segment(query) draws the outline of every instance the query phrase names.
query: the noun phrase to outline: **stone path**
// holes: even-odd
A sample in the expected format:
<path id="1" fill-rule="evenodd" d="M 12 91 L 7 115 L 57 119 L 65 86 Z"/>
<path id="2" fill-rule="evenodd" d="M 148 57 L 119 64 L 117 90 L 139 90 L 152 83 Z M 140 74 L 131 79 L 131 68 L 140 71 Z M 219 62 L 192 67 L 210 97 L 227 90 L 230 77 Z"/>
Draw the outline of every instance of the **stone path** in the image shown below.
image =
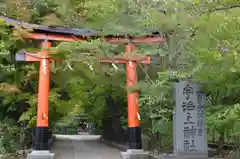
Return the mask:
<path id="1" fill-rule="evenodd" d="M 53 147 L 52 152 L 54 152 L 56 156 L 56 159 L 120 159 L 120 150 L 113 148 L 99 142 L 100 136 L 96 135 L 56 135 L 56 140 Z"/>

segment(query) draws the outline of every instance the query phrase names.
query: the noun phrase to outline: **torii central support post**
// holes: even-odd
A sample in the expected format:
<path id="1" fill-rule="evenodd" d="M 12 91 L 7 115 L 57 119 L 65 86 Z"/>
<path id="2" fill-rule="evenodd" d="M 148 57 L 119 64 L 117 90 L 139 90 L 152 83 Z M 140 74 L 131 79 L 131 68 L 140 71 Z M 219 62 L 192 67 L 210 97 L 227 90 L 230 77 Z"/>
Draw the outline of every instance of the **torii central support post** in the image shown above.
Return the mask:
<path id="1" fill-rule="evenodd" d="M 51 43 L 47 41 L 43 41 L 45 42 L 42 42 L 42 51 L 36 54 L 32 54 L 24 52 L 19 52 L 21 53 L 16 54 L 16 61 L 36 62 L 40 62 L 39 78 L 38 93 L 37 117 L 37 122 L 35 132 L 35 137 L 33 143 L 33 149 L 32 153 L 28 154 L 27 159 L 52 159 L 54 158 L 54 154 L 49 152 L 48 136 L 49 132 L 48 125 L 48 109 L 49 105 L 48 101 L 50 85 L 50 59 L 48 56 L 48 52 L 43 49 L 45 48 L 49 48 L 51 47 Z"/>

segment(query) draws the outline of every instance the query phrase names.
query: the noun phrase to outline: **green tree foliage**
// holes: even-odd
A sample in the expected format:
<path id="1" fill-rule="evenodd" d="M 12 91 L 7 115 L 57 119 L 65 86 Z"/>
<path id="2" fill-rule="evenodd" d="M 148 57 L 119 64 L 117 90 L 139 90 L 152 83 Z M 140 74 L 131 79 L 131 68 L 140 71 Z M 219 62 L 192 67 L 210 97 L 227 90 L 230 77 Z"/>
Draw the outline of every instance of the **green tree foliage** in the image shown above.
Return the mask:
<path id="1" fill-rule="evenodd" d="M 171 3 L 170 0 L 167 5 L 172 4 L 171 7 L 172 10 L 170 14 L 166 14 L 166 25 L 172 29 L 172 35 L 170 35 L 168 43 L 165 48 L 168 53 L 166 57 L 168 60 L 167 71 L 162 72 L 159 78 L 161 80 L 154 81 L 153 86 L 157 87 L 161 95 L 155 93 L 151 95 L 144 96 L 146 93 L 143 94 L 143 99 L 147 99 L 148 103 L 156 102 L 150 106 L 154 106 L 156 103 L 160 107 L 162 112 L 166 109 L 164 104 L 159 104 L 159 100 L 154 100 L 158 97 L 162 97 L 161 101 L 168 100 L 168 109 L 172 110 L 172 104 L 169 99 L 173 90 L 167 91 L 166 87 L 169 85 L 164 82 L 171 84 L 171 79 L 190 79 L 200 83 L 201 83 L 208 96 L 207 119 L 207 123 L 209 130 L 209 134 L 213 134 L 216 137 L 214 142 L 219 141 L 219 147 L 221 150 L 223 142 L 232 142 L 239 131 L 236 127 L 238 124 L 239 117 L 238 112 L 238 105 L 239 101 L 238 96 L 239 84 L 238 75 L 238 66 L 239 42 L 239 1 L 204 2 L 200 0 L 198 3 L 186 5 L 186 3 L 180 2 L 175 2 Z M 162 113 L 159 116 L 163 119 L 159 120 L 169 121 L 169 113 Z M 160 130 L 165 128 L 166 122 L 162 122 L 162 126 L 156 125 Z M 153 89 L 146 89 L 147 95 Z M 143 106 L 149 105 L 144 101 Z M 173 19 L 172 24 L 171 21 L 171 16 Z"/>

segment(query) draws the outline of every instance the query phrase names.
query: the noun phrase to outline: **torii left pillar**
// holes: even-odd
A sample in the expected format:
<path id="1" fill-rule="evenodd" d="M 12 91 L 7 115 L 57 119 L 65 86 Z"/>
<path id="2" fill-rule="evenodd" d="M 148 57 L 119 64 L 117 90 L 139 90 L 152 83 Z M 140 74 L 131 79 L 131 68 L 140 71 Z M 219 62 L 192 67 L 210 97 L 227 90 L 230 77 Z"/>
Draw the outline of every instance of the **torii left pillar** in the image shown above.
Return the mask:
<path id="1" fill-rule="evenodd" d="M 16 55 L 16 61 L 36 62 L 40 62 L 39 78 L 38 93 L 37 117 L 37 123 L 35 131 L 35 138 L 33 146 L 33 150 L 29 155 L 28 153 L 27 159 L 52 159 L 54 158 L 54 154 L 49 152 L 48 135 L 49 132 L 48 127 L 48 107 L 49 105 L 48 100 L 50 85 L 50 60 L 48 56 L 48 52 L 44 49 L 46 48 L 50 48 L 51 47 L 51 43 L 47 41 L 43 41 L 45 42 L 42 42 L 42 48 L 43 48 L 40 52 L 36 54 L 32 54 L 25 52 L 21 52 L 17 54 Z"/>

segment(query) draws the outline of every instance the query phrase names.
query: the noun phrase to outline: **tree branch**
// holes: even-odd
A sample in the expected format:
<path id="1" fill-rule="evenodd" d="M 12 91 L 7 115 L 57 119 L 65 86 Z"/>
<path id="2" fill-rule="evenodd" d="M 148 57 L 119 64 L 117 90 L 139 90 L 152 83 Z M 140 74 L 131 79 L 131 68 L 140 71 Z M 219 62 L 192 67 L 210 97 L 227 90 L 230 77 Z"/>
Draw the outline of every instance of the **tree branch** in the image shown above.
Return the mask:
<path id="1" fill-rule="evenodd" d="M 240 8 L 240 4 L 235 4 L 233 5 L 222 7 L 212 9 L 205 12 L 203 13 L 210 13 L 218 11 L 222 11 L 231 9 L 236 8 Z"/>

